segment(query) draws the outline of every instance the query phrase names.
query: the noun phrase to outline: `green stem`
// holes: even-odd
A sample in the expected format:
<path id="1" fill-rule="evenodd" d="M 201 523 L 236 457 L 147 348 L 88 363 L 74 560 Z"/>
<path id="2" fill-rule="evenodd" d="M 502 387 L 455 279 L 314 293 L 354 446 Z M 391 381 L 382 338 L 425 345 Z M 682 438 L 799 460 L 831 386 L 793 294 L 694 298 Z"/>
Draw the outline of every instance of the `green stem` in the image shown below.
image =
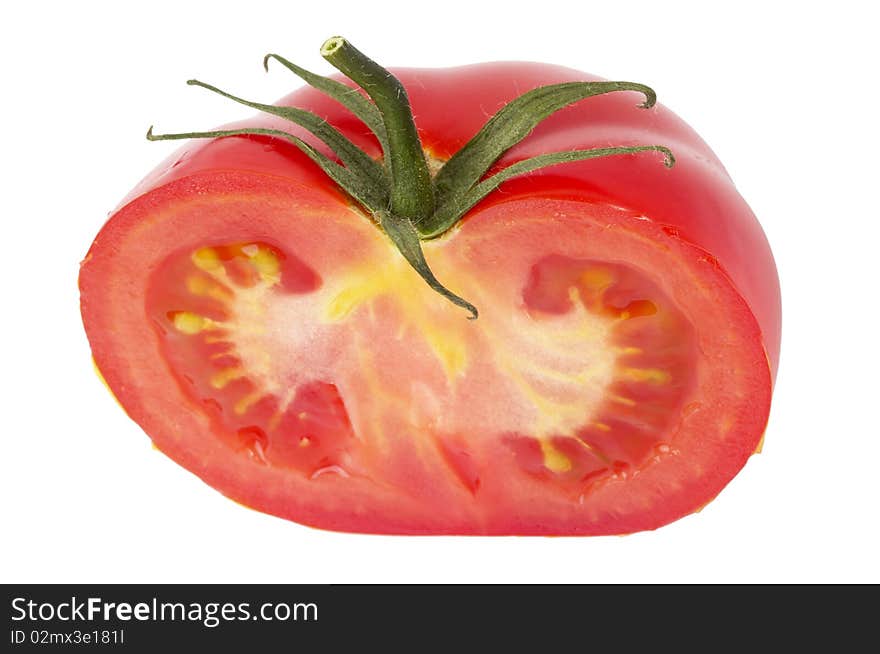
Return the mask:
<path id="1" fill-rule="evenodd" d="M 388 148 L 384 155 L 390 168 L 391 184 L 390 199 L 392 215 L 418 222 L 431 218 L 435 205 L 433 184 L 414 121 L 408 97 L 402 83 L 388 71 L 374 62 L 341 37 L 332 37 L 323 44 L 321 51 L 323 57 L 367 92 L 381 114 L 387 133 Z"/>

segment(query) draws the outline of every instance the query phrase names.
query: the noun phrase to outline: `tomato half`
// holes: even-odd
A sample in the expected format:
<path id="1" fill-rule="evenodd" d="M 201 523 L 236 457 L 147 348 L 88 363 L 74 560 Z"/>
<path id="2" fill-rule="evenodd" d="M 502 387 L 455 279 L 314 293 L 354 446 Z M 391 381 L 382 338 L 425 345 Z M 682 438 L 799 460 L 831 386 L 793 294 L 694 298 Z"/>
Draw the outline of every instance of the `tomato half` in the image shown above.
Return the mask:
<path id="1" fill-rule="evenodd" d="M 637 109 L 633 92 L 597 96 L 553 114 L 495 164 L 495 170 L 534 155 L 563 149 L 660 143 L 675 151 L 677 165 L 668 171 L 650 157 L 622 156 L 559 165 L 505 183 L 441 238 L 423 242 L 425 257 L 438 278 L 481 309 L 475 322 L 427 287 L 386 236 L 298 148 L 265 136 L 230 137 L 188 144 L 143 181 L 103 227 L 81 266 L 82 315 L 97 366 L 119 402 L 162 451 L 224 494 L 247 506 L 313 526 L 359 532 L 426 534 L 616 534 L 656 528 L 701 508 L 729 482 L 759 445 L 767 419 L 779 351 L 780 301 L 774 261 L 760 227 L 715 156 L 692 130 L 665 108 Z M 526 90 L 551 83 L 597 79 L 569 69 L 530 63 L 497 63 L 442 70 L 394 70 L 410 97 L 421 140 L 430 158 L 442 162 L 462 147 L 492 113 Z M 372 156 L 382 155 L 376 140 L 346 108 L 308 87 L 278 103 L 310 109 Z M 282 119 L 260 116 L 239 125 L 278 128 Z M 309 141 L 306 131 L 284 128 Z"/>

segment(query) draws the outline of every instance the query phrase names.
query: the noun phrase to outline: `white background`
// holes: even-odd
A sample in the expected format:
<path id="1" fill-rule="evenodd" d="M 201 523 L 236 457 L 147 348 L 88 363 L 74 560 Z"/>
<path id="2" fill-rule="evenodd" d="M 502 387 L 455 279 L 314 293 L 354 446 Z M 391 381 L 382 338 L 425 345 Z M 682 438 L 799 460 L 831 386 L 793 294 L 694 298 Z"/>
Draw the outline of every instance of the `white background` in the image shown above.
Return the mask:
<path id="1" fill-rule="evenodd" d="M 145 3 L 15 3 L 5 8 L 2 24 L 2 278 L 2 538 L 0 542 L 0 582 L 880 582 L 877 469 L 880 464 L 878 242 L 878 111 L 876 25 L 863 2 L 808 3 L 542 2 L 537 3 L 425 2 L 165 2 Z M 195 76 L 252 98 L 273 101 L 299 83 L 279 66 L 263 74 L 260 57 L 274 50 L 320 73 L 330 70 L 317 53 L 323 39 L 340 33 L 387 66 L 446 66 L 504 58 L 559 63 L 608 77 L 646 82 L 711 144 L 758 216 L 774 249 L 782 280 L 784 314 L 783 357 L 764 449 L 707 509 L 656 532 L 609 538 L 422 538 L 364 536 L 317 531 L 239 507 L 151 448 L 146 435 L 120 411 L 93 374 L 78 311 L 77 266 L 110 210 L 143 175 L 176 147 L 143 139 L 148 124 L 166 132 L 206 128 L 248 115 L 245 109 L 183 84 Z"/>

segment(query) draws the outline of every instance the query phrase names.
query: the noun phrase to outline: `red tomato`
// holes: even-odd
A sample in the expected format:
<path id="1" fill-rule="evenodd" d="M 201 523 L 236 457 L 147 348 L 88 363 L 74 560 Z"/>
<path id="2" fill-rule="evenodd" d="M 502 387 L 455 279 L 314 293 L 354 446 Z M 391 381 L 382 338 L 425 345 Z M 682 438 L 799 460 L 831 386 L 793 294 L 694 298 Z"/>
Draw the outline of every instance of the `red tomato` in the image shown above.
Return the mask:
<path id="1" fill-rule="evenodd" d="M 101 230 L 82 265 L 80 280 L 83 319 L 97 365 L 118 401 L 163 452 L 223 493 L 247 506 L 313 526 L 360 532 L 427 534 L 613 534 L 653 529 L 697 510 L 719 493 L 758 447 L 766 424 L 779 353 L 780 301 L 775 264 L 762 230 L 715 155 L 689 127 L 665 108 L 639 109 L 637 94 L 625 92 L 593 97 L 553 114 L 496 164 L 495 169 L 548 151 L 659 143 L 676 153 L 676 167 L 666 170 L 654 156 L 630 155 L 563 164 L 504 183 L 443 237 L 422 244 L 436 276 L 481 310 L 476 321 L 428 288 L 383 234 L 307 157 L 287 142 L 257 135 L 190 142 L 137 186 Z M 570 69 L 530 63 L 495 63 L 441 70 L 395 70 L 408 91 L 422 144 L 431 157 L 442 162 L 462 147 L 498 108 L 529 89 L 552 83 L 597 79 Z M 382 153 L 373 135 L 341 105 L 311 88 L 303 88 L 278 103 L 312 110 L 376 158 Z M 319 146 L 306 132 L 277 117 L 261 115 L 238 125 L 283 128 Z"/>

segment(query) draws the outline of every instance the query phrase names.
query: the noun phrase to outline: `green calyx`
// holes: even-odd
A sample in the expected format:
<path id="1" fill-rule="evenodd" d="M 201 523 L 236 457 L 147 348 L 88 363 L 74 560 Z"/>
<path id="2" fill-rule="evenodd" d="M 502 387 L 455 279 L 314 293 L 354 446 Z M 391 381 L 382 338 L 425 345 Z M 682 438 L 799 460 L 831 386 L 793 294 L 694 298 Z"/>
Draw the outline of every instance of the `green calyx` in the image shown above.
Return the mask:
<path id="1" fill-rule="evenodd" d="M 340 37 L 332 37 L 320 48 L 323 57 L 366 92 L 367 98 L 341 82 L 312 73 L 273 53 L 263 59 L 267 70 L 270 59 L 278 62 L 312 86 L 342 104 L 373 132 L 384 154 L 378 162 L 323 119 L 308 110 L 251 102 L 194 79 L 187 84 L 198 86 L 249 107 L 286 119 L 308 131 L 331 148 L 337 159 L 328 157 L 297 136 L 278 129 L 248 128 L 156 135 L 149 128 L 148 140 L 170 140 L 251 135 L 262 135 L 287 140 L 303 152 L 372 217 L 410 264 L 433 290 L 470 312 L 472 320 L 478 317 L 477 308 L 442 285 L 427 265 L 420 241 L 439 237 L 456 225 L 473 206 L 508 179 L 553 165 L 608 156 L 653 151 L 662 153 L 667 168 L 675 163 L 670 149 L 659 145 L 599 148 L 550 153 L 519 161 L 486 177 L 490 168 L 505 152 L 525 138 L 539 123 L 562 108 L 589 97 L 617 91 L 637 91 L 646 97 L 640 108 L 650 108 L 656 101 L 655 93 L 647 86 L 628 82 L 571 82 L 538 87 L 516 98 L 499 110 L 466 145 L 453 155 L 432 177 L 416 127 L 406 91 L 398 79 Z"/>

